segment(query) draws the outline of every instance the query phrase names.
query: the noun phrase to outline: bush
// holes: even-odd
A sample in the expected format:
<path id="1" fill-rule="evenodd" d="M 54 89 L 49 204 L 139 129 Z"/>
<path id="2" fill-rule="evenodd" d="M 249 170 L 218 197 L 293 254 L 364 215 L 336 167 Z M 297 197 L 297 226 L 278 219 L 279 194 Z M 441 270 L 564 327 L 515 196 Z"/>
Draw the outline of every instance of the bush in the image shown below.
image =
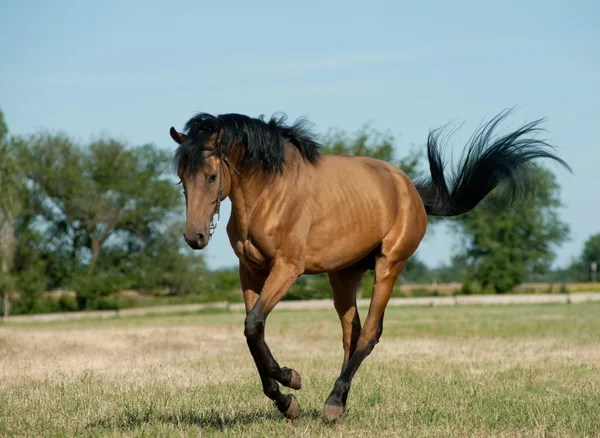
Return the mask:
<path id="1" fill-rule="evenodd" d="M 460 293 L 464 295 L 472 295 L 473 293 L 473 286 L 471 282 L 470 281 L 466 281 L 462 286 Z"/>
<path id="2" fill-rule="evenodd" d="M 58 301 L 58 305 L 61 312 L 76 311 L 77 309 L 77 301 L 75 297 L 66 294 L 62 294 L 64 295 L 61 295 Z"/>
<path id="3" fill-rule="evenodd" d="M 284 296 L 283 300 L 295 300 L 318 299 L 331 298 L 332 294 L 328 278 L 326 274 L 320 274 L 322 275 L 308 276 L 303 276 L 298 279 L 291 288 L 289 292 Z"/>
<path id="4" fill-rule="evenodd" d="M 427 297 L 431 296 L 431 295 L 430 291 L 425 288 L 416 288 L 411 291 L 411 296 L 416 297 Z"/>
<path id="5" fill-rule="evenodd" d="M 27 309 L 27 312 L 22 313 L 54 313 L 60 311 L 60 306 L 57 300 L 50 299 L 46 298 L 42 298 L 33 302 L 32 308 Z"/>
<path id="6" fill-rule="evenodd" d="M 362 288 L 362 298 L 371 298 L 372 296 L 372 290 L 374 282 L 374 272 L 372 271 L 368 271 L 364 276 L 362 280 L 361 286 Z"/>
<path id="7" fill-rule="evenodd" d="M 489 295 L 500 294 L 511 293 L 511 291 L 507 291 L 497 292 L 494 288 L 494 287 L 490 285 L 484 288 L 480 289 L 479 294 L 484 295 Z"/>

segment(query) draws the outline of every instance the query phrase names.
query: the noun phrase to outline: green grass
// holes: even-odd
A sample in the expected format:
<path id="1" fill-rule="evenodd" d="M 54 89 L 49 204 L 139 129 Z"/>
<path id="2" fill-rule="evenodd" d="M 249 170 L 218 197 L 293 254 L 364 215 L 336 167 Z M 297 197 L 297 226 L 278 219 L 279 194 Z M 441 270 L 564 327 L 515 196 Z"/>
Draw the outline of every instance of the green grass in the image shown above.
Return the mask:
<path id="1" fill-rule="evenodd" d="M 235 312 L 148 316 L 21 325 L 5 323 L 0 329 L 0 436 L 194 436 L 201 435 L 254 436 L 600 436 L 600 303 L 562 305 L 480 306 L 391 308 L 386 312 L 383 339 L 357 373 L 350 394 L 347 413 L 339 424 L 327 425 L 320 418 L 321 407 L 335 380 L 342 359 L 341 332 L 335 311 L 275 311 L 268 321 L 266 339 L 280 364 L 296 368 L 303 377 L 303 389 L 295 392 L 303 410 L 297 422 L 286 422 L 265 396 L 243 337 L 243 313 Z M 363 320 L 367 309 L 360 309 Z"/>

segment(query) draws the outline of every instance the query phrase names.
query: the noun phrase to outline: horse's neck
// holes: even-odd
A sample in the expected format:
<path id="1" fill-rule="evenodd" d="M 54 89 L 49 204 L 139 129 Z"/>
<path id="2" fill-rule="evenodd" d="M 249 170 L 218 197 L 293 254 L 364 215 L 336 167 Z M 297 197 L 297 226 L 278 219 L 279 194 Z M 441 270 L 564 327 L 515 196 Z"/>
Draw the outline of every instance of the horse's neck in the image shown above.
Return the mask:
<path id="1" fill-rule="evenodd" d="M 235 215 L 235 221 L 237 225 L 239 237 L 245 240 L 248 235 L 250 219 L 255 209 L 260 203 L 263 197 L 267 195 L 269 186 L 273 180 L 273 176 L 264 176 L 258 173 L 250 176 L 241 175 L 245 179 L 243 183 L 236 183 L 232 185 L 229 197 L 232 204 L 232 215 Z"/>
<path id="2" fill-rule="evenodd" d="M 276 196 L 284 192 L 289 195 L 291 191 L 297 188 L 291 181 L 297 182 L 300 176 L 305 170 L 306 165 L 296 150 L 289 150 L 286 156 L 286 162 L 283 175 L 266 175 L 259 171 L 250 175 L 242 174 L 231 187 L 231 191 L 229 197 L 232 203 L 232 213 L 235 217 L 238 229 L 238 235 L 243 240 L 247 239 L 250 225 L 250 220 L 254 212 L 257 208 L 261 208 L 261 204 L 270 196 Z"/>

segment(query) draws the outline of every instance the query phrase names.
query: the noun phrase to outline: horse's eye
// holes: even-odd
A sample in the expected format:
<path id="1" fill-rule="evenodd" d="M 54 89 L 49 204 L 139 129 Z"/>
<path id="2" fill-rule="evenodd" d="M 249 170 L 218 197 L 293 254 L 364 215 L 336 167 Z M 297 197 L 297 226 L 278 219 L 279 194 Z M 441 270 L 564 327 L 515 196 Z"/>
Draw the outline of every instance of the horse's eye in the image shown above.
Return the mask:
<path id="1" fill-rule="evenodd" d="M 216 181 L 216 174 L 212 174 L 214 175 L 210 175 L 209 179 L 209 183 L 212 183 Z"/>

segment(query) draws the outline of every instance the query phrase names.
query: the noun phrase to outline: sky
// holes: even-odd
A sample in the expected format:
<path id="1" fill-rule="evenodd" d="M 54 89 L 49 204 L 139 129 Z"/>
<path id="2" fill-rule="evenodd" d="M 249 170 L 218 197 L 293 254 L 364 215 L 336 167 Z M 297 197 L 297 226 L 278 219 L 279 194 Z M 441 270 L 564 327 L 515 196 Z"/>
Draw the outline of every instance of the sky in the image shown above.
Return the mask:
<path id="1" fill-rule="evenodd" d="M 504 126 L 506 130 L 536 118 L 546 117 L 547 136 L 574 170 L 572 175 L 553 164 L 548 167 L 557 173 L 564 205 L 559 216 L 571 226 L 570 240 L 558 248 L 555 266 L 565 266 L 579 254 L 587 237 L 600 231 L 600 44 L 600 2 L 539 0 L 491 2 L 475 1 L 261 1 L 243 2 L 169 1 L 42 1 L 0 0 L 0 106 L 12 135 L 29 134 L 37 130 L 64 131 L 82 143 L 107 134 L 132 145 L 151 143 L 170 151 L 176 149 L 167 132 L 172 125 L 179 129 L 199 110 L 215 114 L 233 112 L 255 116 L 282 111 L 292 120 L 304 115 L 321 135 L 334 128 L 353 132 L 366 123 L 395 135 L 397 158 L 407 154 L 411 147 L 424 147 L 429 129 L 454 121 L 463 126 L 453 137 L 450 149 L 456 158 L 472 132 L 481 122 L 512 106 L 517 109 Z M 431 267 L 449 262 L 461 243 L 446 225 L 432 227 L 416 254 Z M 224 219 L 204 254 L 211 269 L 238 265 L 227 238 Z M 221 211 L 228 218 L 231 206 L 227 201 Z"/>

